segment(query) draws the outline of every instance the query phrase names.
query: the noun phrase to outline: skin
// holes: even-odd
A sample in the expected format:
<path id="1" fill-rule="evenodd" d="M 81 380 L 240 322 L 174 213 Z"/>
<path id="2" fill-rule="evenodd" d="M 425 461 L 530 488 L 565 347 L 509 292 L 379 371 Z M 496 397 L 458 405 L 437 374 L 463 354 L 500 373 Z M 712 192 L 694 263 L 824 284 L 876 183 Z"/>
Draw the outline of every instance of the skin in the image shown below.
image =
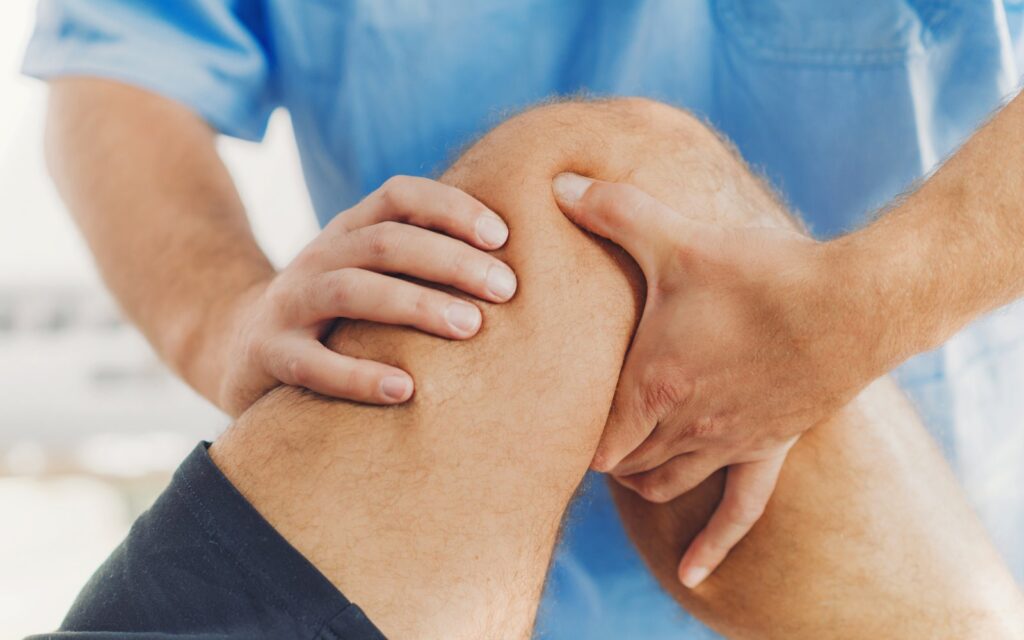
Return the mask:
<path id="1" fill-rule="evenodd" d="M 545 106 L 508 120 L 472 147 L 441 179 L 486 203 L 508 222 L 512 238 L 499 255 L 519 274 L 520 289 L 508 304 L 484 307 L 484 323 L 477 340 L 453 343 L 405 328 L 362 322 L 343 324 L 328 340 L 329 347 L 413 371 L 422 380 L 410 403 L 387 409 L 331 400 L 293 388 L 276 389 L 252 406 L 210 451 L 219 467 L 266 518 L 392 638 L 528 638 L 562 516 L 599 443 L 629 341 L 640 317 L 645 290 L 641 269 L 613 246 L 583 232 L 560 213 L 550 189 L 552 177 L 565 171 L 633 184 L 679 210 L 696 211 L 709 223 L 786 227 L 787 216 L 771 195 L 715 137 L 688 115 L 655 103 L 637 100 Z M 764 517 L 711 578 L 695 590 L 683 590 L 674 577 L 680 552 L 706 521 L 722 494 L 723 478 L 719 473 L 682 498 L 656 505 L 617 485 L 616 497 L 627 527 L 655 574 L 682 605 L 730 637 L 783 637 L 1016 638 L 1024 627 L 1021 598 L 931 443 L 892 383 L 881 381 L 795 446 Z"/>
<path id="2" fill-rule="evenodd" d="M 642 267 L 651 292 L 624 370 L 613 413 L 594 461 L 594 469 L 612 472 L 626 485 L 660 502 L 682 495 L 719 468 L 729 467 L 725 500 L 682 561 L 679 578 L 691 587 L 701 583 L 756 521 L 772 493 L 787 453 L 801 433 L 829 418 L 872 381 L 915 354 L 935 348 L 976 317 L 1024 296 L 1024 218 L 1019 207 L 1024 184 L 1016 168 L 1024 153 L 1024 97 L 1017 97 L 964 145 L 941 169 L 867 228 L 825 244 L 814 242 L 788 229 L 728 229 L 702 223 L 702 211 L 671 207 L 629 186 L 590 182 L 571 174 L 554 181 L 563 211 L 576 222 L 624 247 Z"/>
<path id="3" fill-rule="evenodd" d="M 653 286 L 595 465 L 661 501 L 680 495 L 717 469 L 729 466 L 726 501 L 683 561 L 682 580 L 696 586 L 752 526 L 771 494 L 787 451 L 800 434 L 829 417 L 873 380 L 909 356 L 934 347 L 974 317 L 1024 294 L 1024 219 L 1017 210 L 1021 185 L 1010 161 L 1020 150 L 1024 104 L 1017 98 L 916 193 L 866 230 L 824 245 L 776 229 L 739 232 L 700 223 L 698 212 L 684 211 L 685 220 L 636 190 L 605 184 L 560 204 L 576 222 L 628 248 Z M 482 253 L 503 245 L 508 231 L 496 215 L 470 196 L 432 181 L 399 177 L 338 218 L 289 265 L 277 273 L 256 245 L 231 179 L 215 151 L 213 131 L 182 106 L 129 86 L 100 79 L 68 78 L 54 81 L 47 130 L 48 158 L 55 181 L 92 249 L 105 280 L 129 316 L 173 370 L 227 413 L 237 415 L 278 382 L 310 388 L 326 395 L 383 404 L 407 401 L 415 385 L 406 371 L 379 362 L 332 353 L 319 343 L 336 318 L 409 325 L 453 340 L 474 337 L 481 323 L 477 307 L 392 276 L 398 274 L 450 285 L 488 301 L 506 300 L 515 289 L 515 276 Z M 407 248 L 384 263 L 380 256 L 398 243 Z M 623 222 L 640 212 L 648 223 Z M 729 295 L 721 296 L 721 281 L 730 281 Z"/>
<path id="4" fill-rule="evenodd" d="M 215 133 L 184 106 L 127 85 L 93 78 L 65 78 L 52 82 L 45 141 L 48 163 L 56 185 L 91 248 L 104 279 L 127 314 L 171 368 L 200 393 L 233 416 L 281 382 L 306 387 L 331 396 L 384 404 L 406 401 L 413 393 L 413 381 L 405 371 L 368 359 L 356 359 L 326 350 L 320 341 L 336 319 L 363 319 L 410 326 L 454 340 L 475 336 L 480 324 L 480 311 L 473 303 L 395 276 L 402 275 L 447 285 L 492 303 L 507 300 L 515 292 L 515 275 L 487 252 L 503 245 L 509 233 L 501 218 L 462 191 L 424 178 L 395 177 L 347 212 L 343 212 L 283 270 L 275 270 L 255 242 L 235 187 L 215 148 Z"/>

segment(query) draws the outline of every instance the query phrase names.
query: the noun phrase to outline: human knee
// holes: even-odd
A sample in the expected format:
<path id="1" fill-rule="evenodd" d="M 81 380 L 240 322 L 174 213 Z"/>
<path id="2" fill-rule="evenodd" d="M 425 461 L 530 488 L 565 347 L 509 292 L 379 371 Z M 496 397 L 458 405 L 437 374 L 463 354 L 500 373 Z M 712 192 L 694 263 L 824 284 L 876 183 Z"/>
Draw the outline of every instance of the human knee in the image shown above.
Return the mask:
<path id="1" fill-rule="evenodd" d="M 446 174 L 459 187 L 467 184 L 461 169 L 475 165 L 475 154 L 489 154 L 494 147 L 504 149 L 504 173 L 520 177 L 509 182 L 534 189 L 549 188 L 551 177 L 566 170 L 611 182 L 619 182 L 639 187 L 684 214 L 729 226 L 796 226 L 774 191 L 749 168 L 728 141 L 698 117 L 682 109 L 645 98 L 616 98 L 603 100 L 555 102 L 536 107 L 507 120 L 485 136 Z"/>

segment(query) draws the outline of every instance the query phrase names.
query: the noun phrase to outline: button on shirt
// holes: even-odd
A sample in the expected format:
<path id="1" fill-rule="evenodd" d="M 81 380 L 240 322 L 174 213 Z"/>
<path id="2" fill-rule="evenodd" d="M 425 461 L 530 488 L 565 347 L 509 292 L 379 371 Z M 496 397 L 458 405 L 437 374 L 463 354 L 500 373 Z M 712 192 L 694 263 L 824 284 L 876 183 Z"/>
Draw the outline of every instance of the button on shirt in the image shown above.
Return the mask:
<path id="1" fill-rule="evenodd" d="M 290 111 L 307 182 L 322 224 L 395 174 L 435 175 L 467 143 L 512 112 L 555 94 L 646 95 L 696 112 L 732 139 L 750 163 L 765 173 L 820 238 L 861 226 L 868 215 L 926 174 L 968 136 L 1018 85 L 1024 7 L 1000 0 L 651 0 L 647 1 L 447 0 L 43 0 L 23 70 L 33 76 L 93 75 L 129 82 L 188 105 L 224 134 L 259 141 L 275 107 Z M 1018 579 L 1024 579 L 1024 428 L 1024 393 L 1024 307 L 1018 304 L 974 324 L 938 351 L 917 357 L 897 371 Z M 716 638 L 661 593 L 626 540 L 600 478 L 588 478 L 588 494 L 576 505 L 574 522 L 557 554 L 537 629 L 546 638 Z"/>

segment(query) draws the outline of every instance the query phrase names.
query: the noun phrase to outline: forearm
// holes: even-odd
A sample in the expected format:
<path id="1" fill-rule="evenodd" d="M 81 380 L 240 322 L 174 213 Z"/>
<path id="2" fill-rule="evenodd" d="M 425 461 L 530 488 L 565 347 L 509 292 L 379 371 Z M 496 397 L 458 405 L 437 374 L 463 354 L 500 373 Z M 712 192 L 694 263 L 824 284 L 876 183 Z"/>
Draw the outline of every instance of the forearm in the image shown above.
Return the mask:
<path id="1" fill-rule="evenodd" d="M 877 329 L 862 332 L 880 347 L 877 357 L 878 371 L 887 370 L 909 356 L 938 345 L 977 316 L 1024 296 L 1024 180 L 1019 169 L 1024 163 L 1024 101 L 1018 96 L 976 134 L 912 195 L 867 228 L 830 243 L 850 290 L 867 304 L 856 304 L 867 323 Z"/>
<path id="2" fill-rule="evenodd" d="M 213 400 L 218 380 L 216 325 L 227 320 L 226 306 L 254 284 L 273 276 L 273 268 L 258 247 L 249 228 L 242 203 L 215 148 L 213 132 L 197 116 L 176 103 L 118 83 L 89 78 L 69 78 L 53 82 L 47 126 L 47 158 L 55 183 L 93 252 L 101 274 L 130 319 L 141 329 L 162 358 L 200 392 Z"/>

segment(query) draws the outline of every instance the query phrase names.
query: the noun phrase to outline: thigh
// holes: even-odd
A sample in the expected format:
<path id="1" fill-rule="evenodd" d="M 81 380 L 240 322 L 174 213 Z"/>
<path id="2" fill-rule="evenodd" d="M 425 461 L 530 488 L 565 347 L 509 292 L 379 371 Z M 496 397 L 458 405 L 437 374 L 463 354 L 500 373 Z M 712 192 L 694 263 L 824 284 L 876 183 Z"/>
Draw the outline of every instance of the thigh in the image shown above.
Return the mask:
<path id="1" fill-rule="evenodd" d="M 611 488 L 628 532 L 664 589 L 693 614 L 729 638 L 1019 638 L 1024 631 L 1020 594 L 962 494 L 946 464 L 899 389 L 887 379 L 875 383 L 838 415 L 806 434 L 790 453 L 775 493 L 762 519 L 709 579 L 695 590 L 687 590 L 676 579 L 676 568 L 684 550 L 705 523 L 721 494 L 724 474 L 719 473 L 693 491 L 667 504 L 652 504 L 613 482 Z"/>

